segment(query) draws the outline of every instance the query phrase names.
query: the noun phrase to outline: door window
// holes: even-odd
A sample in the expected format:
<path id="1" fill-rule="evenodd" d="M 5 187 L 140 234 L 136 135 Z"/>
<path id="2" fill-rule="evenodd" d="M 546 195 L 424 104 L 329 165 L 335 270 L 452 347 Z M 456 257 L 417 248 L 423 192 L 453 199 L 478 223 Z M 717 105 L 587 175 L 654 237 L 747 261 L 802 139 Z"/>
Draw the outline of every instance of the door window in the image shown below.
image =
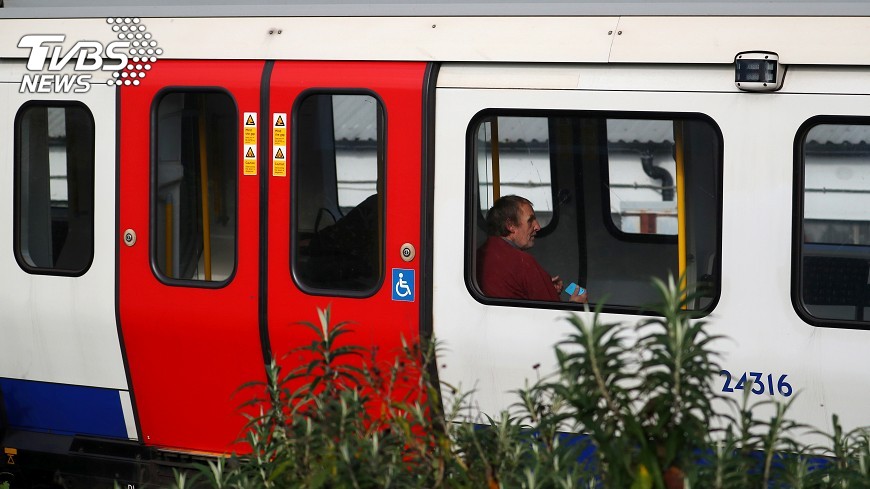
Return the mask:
<path id="1" fill-rule="evenodd" d="M 237 113 L 233 99 L 227 93 L 195 91 L 171 91 L 160 99 L 155 113 L 156 143 L 156 158 L 154 170 L 154 206 L 152 216 L 154 243 L 152 248 L 153 258 L 160 276 L 168 279 L 213 282 L 226 281 L 233 273 L 236 262 L 236 216 L 238 144 Z"/>
<path id="2" fill-rule="evenodd" d="M 384 187 L 383 110 L 379 101 L 370 94 L 347 94 L 315 93 L 303 96 L 296 105 L 293 124 L 295 145 L 293 156 L 294 180 L 294 276 L 303 288 L 355 293 L 371 292 L 383 278 L 383 229 Z"/>

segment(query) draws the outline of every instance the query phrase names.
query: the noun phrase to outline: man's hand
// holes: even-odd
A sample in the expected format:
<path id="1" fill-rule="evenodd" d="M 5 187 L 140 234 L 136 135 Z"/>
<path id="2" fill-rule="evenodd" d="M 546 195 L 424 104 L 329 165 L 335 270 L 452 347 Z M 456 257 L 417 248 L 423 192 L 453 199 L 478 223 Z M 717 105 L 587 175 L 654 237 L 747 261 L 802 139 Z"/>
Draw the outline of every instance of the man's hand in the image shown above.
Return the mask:
<path id="1" fill-rule="evenodd" d="M 559 276 L 552 276 L 551 280 L 557 293 L 558 294 L 562 294 L 561 293 L 563 289 L 563 282 Z"/>
<path id="2" fill-rule="evenodd" d="M 587 291 L 584 289 L 582 294 L 578 293 L 581 291 L 581 287 L 577 287 L 574 292 L 569 299 L 570 302 L 581 303 L 587 303 L 588 301 Z"/>

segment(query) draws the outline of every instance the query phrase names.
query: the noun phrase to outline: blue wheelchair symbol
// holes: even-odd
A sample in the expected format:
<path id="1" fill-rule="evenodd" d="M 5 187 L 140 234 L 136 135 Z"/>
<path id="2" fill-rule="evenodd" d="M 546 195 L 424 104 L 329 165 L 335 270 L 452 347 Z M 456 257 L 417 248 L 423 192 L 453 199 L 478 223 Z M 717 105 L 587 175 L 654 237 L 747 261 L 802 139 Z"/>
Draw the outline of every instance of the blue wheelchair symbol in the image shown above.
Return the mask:
<path id="1" fill-rule="evenodd" d="M 415 276 L 415 270 L 411 269 L 392 269 L 392 300 L 399 301 L 414 302 Z"/>

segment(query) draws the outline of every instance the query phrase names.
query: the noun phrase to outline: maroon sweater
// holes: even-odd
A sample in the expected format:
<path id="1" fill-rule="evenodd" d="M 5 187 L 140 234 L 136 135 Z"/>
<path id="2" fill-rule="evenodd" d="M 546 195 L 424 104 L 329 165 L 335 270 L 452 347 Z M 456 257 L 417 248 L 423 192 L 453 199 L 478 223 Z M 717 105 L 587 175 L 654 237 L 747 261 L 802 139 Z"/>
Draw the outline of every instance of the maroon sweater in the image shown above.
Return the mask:
<path id="1" fill-rule="evenodd" d="M 477 252 L 477 274 L 478 282 L 483 293 L 488 297 L 548 301 L 560 301 L 550 276 L 539 264 L 531 254 L 517 248 L 500 237 L 496 236 L 490 236 Z"/>

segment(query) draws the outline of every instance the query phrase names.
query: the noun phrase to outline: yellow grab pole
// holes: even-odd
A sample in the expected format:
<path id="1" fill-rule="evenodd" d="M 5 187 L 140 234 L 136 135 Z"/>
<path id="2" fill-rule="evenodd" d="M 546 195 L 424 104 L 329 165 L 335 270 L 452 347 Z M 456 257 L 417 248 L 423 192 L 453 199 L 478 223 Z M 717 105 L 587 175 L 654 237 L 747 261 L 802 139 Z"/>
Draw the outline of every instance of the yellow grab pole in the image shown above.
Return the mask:
<path id="1" fill-rule="evenodd" d="M 203 252 L 205 281 L 211 281 L 211 275 L 210 225 L 208 187 L 207 151 L 205 119 L 205 99 L 203 95 L 201 102 L 199 117 L 199 137 L 200 171 L 201 175 L 200 179 L 201 195 Z"/>
<path id="2" fill-rule="evenodd" d="M 493 202 L 497 201 L 500 197 L 500 180 L 498 136 L 498 118 L 494 117 L 491 122 L 491 137 L 492 159 L 493 200 Z"/>
<path id="3" fill-rule="evenodd" d="M 687 222 L 684 177 L 684 156 L 683 133 L 683 121 L 675 121 L 674 125 L 676 176 L 677 212 L 678 222 L 678 249 L 680 284 L 681 288 L 686 287 L 686 280 L 685 273 L 687 269 Z"/>
<path id="4" fill-rule="evenodd" d="M 171 194 L 167 196 L 164 204 L 165 212 L 165 274 L 172 279 L 173 276 L 173 238 L 174 232 L 173 209 L 173 202 Z"/>

